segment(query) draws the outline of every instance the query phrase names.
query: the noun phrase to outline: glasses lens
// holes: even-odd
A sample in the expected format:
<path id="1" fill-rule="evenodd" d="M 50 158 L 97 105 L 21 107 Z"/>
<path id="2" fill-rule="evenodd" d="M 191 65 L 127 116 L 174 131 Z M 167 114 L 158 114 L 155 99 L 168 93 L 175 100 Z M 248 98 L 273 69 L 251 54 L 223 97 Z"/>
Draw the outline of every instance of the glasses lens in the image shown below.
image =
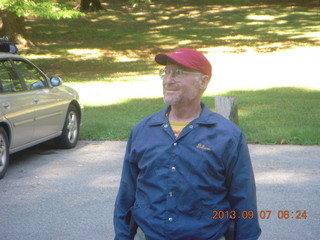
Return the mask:
<path id="1" fill-rule="evenodd" d="M 167 75 L 167 70 L 164 68 L 163 68 L 159 70 L 159 75 L 161 79 L 164 79 L 168 74 Z"/>
<path id="2" fill-rule="evenodd" d="M 177 69 L 174 74 L 174 76 L 178 79 L 182 77 L 186 72 L 180 69 Z"/>
<path id="3" fill-rule="evenodd" d="M 164 68 L 159 70 L 159 75 L 161 79 L 163 79 L 170 75 L 170 73 L 172 73 L 172 77 L 174 78 L 178 77 L 178 78 L 182 76 L 185 73 L 181 70 L 177 69 L 177 70 L 173 72 L 168 70 L 169 69 Z"/>
<path id="4" fill-rule="evenodd" d="M 173 72 L 168 70 L 169 69 L 163 68 L 159 70 L 159 75 L 162 80 L 163 80 L 168 76 L 171 74 L 172 74 L 172 78 L 173 78 L 177 80 L 181 80 L 185 74 L 194 74 L 198 75 L 199 73 L 201 76 L 201 73 L 197 72 L 191 72 L 185 71 L 181 69 L 177 69 Z"/>

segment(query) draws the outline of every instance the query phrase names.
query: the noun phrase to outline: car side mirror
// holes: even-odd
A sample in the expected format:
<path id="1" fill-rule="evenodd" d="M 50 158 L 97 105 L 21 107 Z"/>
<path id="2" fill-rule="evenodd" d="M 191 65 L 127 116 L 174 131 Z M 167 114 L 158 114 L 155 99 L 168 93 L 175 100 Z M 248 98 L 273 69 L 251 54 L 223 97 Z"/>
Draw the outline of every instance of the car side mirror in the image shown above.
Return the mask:
<path id="1" fill-rule="evenodd" d="M 54 76 L 50 78 L 50 82 L 52 86 L 52 87 L 56 87 L 62 85 L 62 79 L 60 77 Z"/>

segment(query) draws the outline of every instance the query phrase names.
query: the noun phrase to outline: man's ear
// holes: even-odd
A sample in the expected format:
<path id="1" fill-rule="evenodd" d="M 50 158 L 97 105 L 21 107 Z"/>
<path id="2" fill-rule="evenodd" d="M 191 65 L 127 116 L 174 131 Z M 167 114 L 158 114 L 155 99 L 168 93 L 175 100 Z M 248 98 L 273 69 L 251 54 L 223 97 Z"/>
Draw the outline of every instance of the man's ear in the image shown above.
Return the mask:
<path id="1" fill-rule="evenodd" d="M 205 90 L 207 87 L 209 83 L 210 79 L 208 75 L 202 75 L 199 81 L 200 85 L 199 83 L 199 86 L 201 90 Z"/>

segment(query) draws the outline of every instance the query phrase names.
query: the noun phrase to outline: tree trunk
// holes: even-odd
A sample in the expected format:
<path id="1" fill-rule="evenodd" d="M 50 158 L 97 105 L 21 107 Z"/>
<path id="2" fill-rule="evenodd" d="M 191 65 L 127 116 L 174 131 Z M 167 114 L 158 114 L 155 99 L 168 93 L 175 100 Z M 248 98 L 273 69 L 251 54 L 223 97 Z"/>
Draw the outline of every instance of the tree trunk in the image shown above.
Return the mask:
<path id="1" fill-rule="evenodd" d="M 230 120 L 236 124 L 238 124 L 238 108 L 237 101 L 235 97 L 221 96 L 216 96 L 215 99 L 215 111 L 220 114 L 224 117 Z"/>
<path id="2" fill-rule="evenodd" d="M 92 10 L 95 11 L 103 10 L 103 8 L 101 4 L 100 0 L 91 0 L 92 4 Z"/>
<path id="3" fill-rule="evenodd" d="M 26 34 L 24 17 L 18 17 L 14 12 L 4 11 L 0 11 L 0 37 L 9 37 L 10 42 L 18 42 L 19 46 L 19 48 L 26 48 L 33 47 L 34 45 L 31 41 L 27 39 L 27 34 Z"/>
<path id="4" fill-rule="evenodd" d="M 85 12 L 89 11 L 90 0 L 81 0 L 80 3 L 80 10 L 81 12 Z"/>
<path id="5" fill-rule="evenodd" d="M 96 11 L 102 10 L 103 8 L 100 2 L 100 0 L 81 0 L 80 5 L 80 10 L 81 12 Z"/>

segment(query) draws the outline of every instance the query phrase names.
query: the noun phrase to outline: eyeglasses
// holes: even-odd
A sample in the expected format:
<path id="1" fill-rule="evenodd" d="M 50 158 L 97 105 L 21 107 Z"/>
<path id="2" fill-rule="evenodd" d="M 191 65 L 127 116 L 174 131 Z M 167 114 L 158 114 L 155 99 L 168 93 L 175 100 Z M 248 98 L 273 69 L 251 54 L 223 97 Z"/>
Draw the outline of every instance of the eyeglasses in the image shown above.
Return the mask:
<path id="1" fill-rule="evenodd" d="M 203 75 L 202 73 L 198 72 L 191 72 L 185 71 L 181 69 L 176 69 L 175 71 L 171 71 L 165 68 L 163 68 L 159 70 L 159 75 L 162 80 L 163 80 L 171 74 L 172 74 L 172 78 L 174 78 L 176 80 L 181 80 L 184 75 L 188 74 Z"/>

